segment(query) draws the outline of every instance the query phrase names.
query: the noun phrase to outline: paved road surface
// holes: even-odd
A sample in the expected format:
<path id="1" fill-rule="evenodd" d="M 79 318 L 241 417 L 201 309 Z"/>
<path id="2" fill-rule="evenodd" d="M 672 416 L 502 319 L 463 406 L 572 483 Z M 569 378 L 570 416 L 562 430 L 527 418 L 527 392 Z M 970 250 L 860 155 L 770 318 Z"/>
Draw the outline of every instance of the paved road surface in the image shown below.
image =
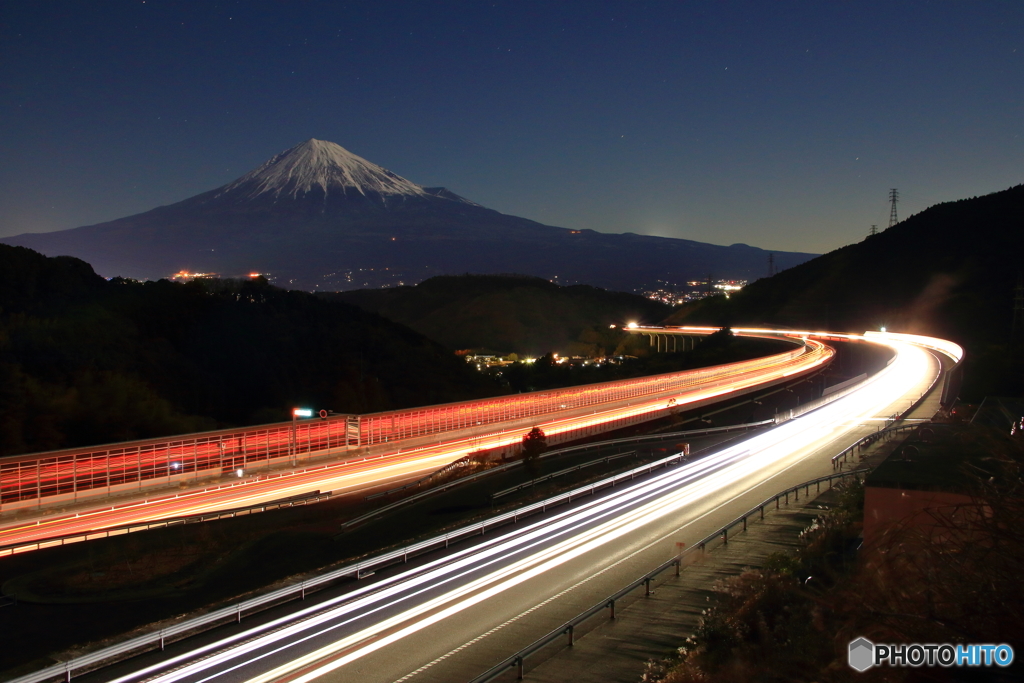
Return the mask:
<path id="1" fill-rule="evenodd" d="M 673 555 L 676 542 L 693 542 L 780 489 L 831 471 L 829 456 L 877 428 L 878 422 L 924 392 L 939 369 L 935 357 L 918 347 L 900 344 L 898 359 L 861 390 L 806 415 L 736 443 L 716 453 L 577 503 L 539 520 L 535 518 L 439 557 L 367 579 L 329 605 L 321 604 L 248 632 L 244 631 L 202 651 L 194 651 L 149 670 L 138 671 L 118 680 L 211 681 L 446 681 L 467 680 Z"/>

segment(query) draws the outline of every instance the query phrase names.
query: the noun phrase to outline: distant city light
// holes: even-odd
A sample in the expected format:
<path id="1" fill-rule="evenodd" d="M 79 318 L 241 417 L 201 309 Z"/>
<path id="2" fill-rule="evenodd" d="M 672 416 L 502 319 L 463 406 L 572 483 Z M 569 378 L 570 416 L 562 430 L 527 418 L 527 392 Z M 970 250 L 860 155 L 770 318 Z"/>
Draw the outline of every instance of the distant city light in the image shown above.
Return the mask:
<path id="1" fill-rule="evenodd" d="M 643 290 L 642 294 L 649 299 L 673 306 L 677 306 L 696 301 L 715 295 L 724 294 L 728 298 L 730 293 L 741 289 L 747 284 L 747 280 L 721 279 L 716 281 L 704 280 L 691 280 L 682 285 L 660 280 L 656 289 Z"/>
<path id="2" fill-rule="evenodd" d="M 169 277 L 169 279 L 173 281 L 188 281 L 201 278 L 218 278 L 218 273 L 209 273 L 191 272 L 183 270 Z"/>

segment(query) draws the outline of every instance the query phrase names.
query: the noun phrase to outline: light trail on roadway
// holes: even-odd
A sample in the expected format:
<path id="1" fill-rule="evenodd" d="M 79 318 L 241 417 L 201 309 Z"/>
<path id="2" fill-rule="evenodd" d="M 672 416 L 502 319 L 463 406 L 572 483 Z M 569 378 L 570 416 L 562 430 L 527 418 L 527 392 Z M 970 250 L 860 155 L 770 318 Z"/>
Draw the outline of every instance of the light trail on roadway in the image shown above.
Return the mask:
<path id="1" fill-rule="evenodd" d="M 703 458 L 623 486 L 532 523 L 521 523 L 512 529 L 412 568 L 372 580 L 342 595 L 115 679 L 119 683 L 138 681 L 203 683 L 212 680 L 299 683 L 316 680 L 386 680 L 401 669 L 383 670 L 400 660 L 409 671 L 438 653 L 420 652 L 427 634 L 433 647 L 440 647 L 439 629 L 470 620 L 479 634 L 503 622 L 524 593 L 538 602 L 555 593 L 565 566 L 582 562 L 594 573 L 652 527 L 678 527 L 739 496 L 798 465 L 809 450 L 835 441 L 909 396 L 916 398 L 942 371 L 929 349 L 940 350 L 959 361 L 960 348 L 937 340 L 869 334 L 870 341 L 892 347 L 897 353 L 892 363 L 845 396 L 804 415 L 733 444 Z M 374 662 L 349 671 L 369 657 Z M 416 638 L 418 647 L 409 647 L 408 640 Z"/>
<path id="2" fill-rule="evenodd" d="M 156 520 L 181 517 L 258 504 L 304 494 L 317 490 L 336 494 L 429 473 L 473 451 L 504 448 L 517 444 L 529 428 L 503 429 L 501 425 L 493 425 L 476 435 L 456 439 L 440 444 L 379 456 L 314 467 L 280 476 L 254 479 L 243 484 L 135 500 L 114 507 L 104 506 L 64 515 L 39 516 L 0 527 L 0 547 L 34 543 L 42 539 L 56 538 Z M 673 407 L 683 408 L 723 399 L 730 395 L 777 383 L 814 370 L 831 359 L 833 351 L 819 342 L 809 339 L 807 351 L 801 355 L 768 366 L 749 368 L 743 364 L 730 376 L 683 390 L 588 408 L 586 414 L 552 415 L 540 417 L 532 424 L 541 428 L 550 437 L 612 422 L 621 422 Z"/>

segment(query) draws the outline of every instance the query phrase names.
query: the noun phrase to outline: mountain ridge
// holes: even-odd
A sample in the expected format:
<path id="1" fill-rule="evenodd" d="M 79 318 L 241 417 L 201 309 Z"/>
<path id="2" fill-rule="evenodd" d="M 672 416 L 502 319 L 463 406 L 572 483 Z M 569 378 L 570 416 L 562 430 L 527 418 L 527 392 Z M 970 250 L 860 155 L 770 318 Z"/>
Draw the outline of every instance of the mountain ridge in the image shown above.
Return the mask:
<path id="1" fill-rule="evenodd" d="M 335 143 L 310 138 L 310 139 L 278 154 L 257 168 L 221 188 L 216 197 L 237 192 L 250 199 L 269 192 L 277 199 L 284 193 L 290 193 L 294 199 L 299 193 L 310 193 L 317 185 L 326 196 L 334 187 L 344 193 L 351 189 L 365 196 L 369 194 L 422 196 L 427 194 L 424 188 L 352 153 Z"/>
<path id="2" fill-rule="evenodd" d="M 859 333 L 869 329 L 925 334 L 953 340 L 966 348 L 964 400 L 979 400 L 986 395 L 1015 396 L 1024 391 L 1024 321 L 1018 313 L 1016 332 L 1014 324 L 1018 287 L 1024 287 L 1024 268 L 1018 259 L 1024 248 L 1024 183 L 990 194 L 936 204 L 865 240 L 837 249 L 770 278 L 755 282 L 726 300 L 722 296 L 682 307 L 669 317 L 666 324 L 776 325 Z"/>
<path id="3" fill-rule="evenodd" d="M 630 321 L 654 325 L 671 313 L 671 306 L 633 294 L 608 291 L 584 285 L 560 286 L 541 278 L 507 274 L 503 275 L 450 275 L 431 278 L 414 286 L 324 294 L 320 296 L 350 303 L 404 325 L 453 349 L 485 348 L 494 351 L 540 356 L 550 352 L 597 357 L 613 354 L 623 341 L 622 325 Z"/>
<path id="4" fill-rule="evenodd" d="M 267 274 L 276 285 L 316 292 L 409 284 L 442 274 L 519 272 L 568 284 L 587 284 L 615 290 L 636 290 L 660 281 L 676 282 L 713 276 L 732 279 L 754 279 L 766 271 L 768 251 L 745 245 L 721 246 L 682 239 L 567 229 L 501 213 L 475 203 L 447 189 L 417 185 L 332 143 L 312 138 L 271 158 L 259 167 L 218 188 L 135 215 L 68 230 L 3 238 L 0 242 L 31 248 L 48 255 L 72 255 L 88 262 L 104 275 L 158 280 L 183 270 L 233 276 L 254 272 Z M 797 252 L 775 252 L 775 265 L 785 269 L 814 256 Z"/>

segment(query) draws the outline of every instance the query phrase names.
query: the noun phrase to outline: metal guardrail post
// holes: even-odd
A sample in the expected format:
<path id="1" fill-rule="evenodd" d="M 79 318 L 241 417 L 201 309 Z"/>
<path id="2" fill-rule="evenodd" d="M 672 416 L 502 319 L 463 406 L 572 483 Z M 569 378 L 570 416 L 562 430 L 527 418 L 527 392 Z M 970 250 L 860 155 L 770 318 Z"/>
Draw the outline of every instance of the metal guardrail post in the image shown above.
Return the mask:
<path id="1" fill-rule="evenodd" d="M 423 549 L 439 547 L 442 537 L 436 537 L 427 541 L 374 558 L 368 562 L 339 568 L 299 585 L 294 584 L 255 598 L 210 613 L 93 653 L 67 661 L 17 679 L 18 683 L 36 683 L 58 677 L 73 670 L 81 670 L 116 656 L 154 647 L 159 643 L 166 643 L 166 638 L 193 632 L 203 626 L 219 623 L 232 618 L 240 624 L 243 610 L 255 611 L 266 605 L 297 596 L 305 587 L 325 585 L 340 578 L 349 577 L 363 578 L 372 574 L 373 566 L 382 566 L 400 557 L 406 552 L 413 554 Z M 615 600 L 673 566 L 680 575 L 683 557 L 691 552 L 706 552 L 706 543 L 715 539 L 715 534 L 683 551 L 657 569 L 610 598 L 570 621 L 569 626 L 576 626 L 608 607 L 611 612 L 610 618 L 615 619 Z M 851 472 L 834 474 L 819 479 L 830 481 L 851 476 L 860 482 L 863 469 Z M 445 534 L 444 539 L 446 546 L 450 537 L 468 536 L 481 527 L 472 525 L 454 533 Z M 567 626 L 563 626 L 534 644 L 539 647 L 565 634 Z M 763 508 L 772 500 L 769 498 L 743 515 L 748 516 L 758 509 L 763 516 Z M 514 656 L 501 664 L 496 671 L 499 673 L 514 665 Z M 490 680 L 496 673 L 490 672 L 476 681 Z M 725 527 L 725 534 L 730 526 L 740 523 L 742 518 L 738 518 Z M 529 648 L 516 655 L 524 657 L 534 650 Z M 809 488 L 810 481 L 793 488 Z M 782 493 L 774 495 L 777 507 Z M 492 526 L 499 519 L 491 519 Z M 506 519 L 513 517 L 509 513 Z"/>
<path id="2" fill-rule="evenodd" d="M 706 543 L 712 541 L 719 535 L 727 538 L 728 529 L 734 525 L 739 524 L 757 510 L 763 515 L 764 507 L 773 499 L 769 498 L 743 515 L 737 518 L 715 533 L 668 561 L 653 571 L 572 619 L 565 625 L 549 633 L 481 675 L 473 679 L 471 683 L 484 683 L 491 680 L 512 666 L 516 666 L 529 655 L 564 635 L 569 635 L 569 645 L 573 644 L 575 639 L 574 630 L 576 626 L 601 612 L 605 608 L 610 609 L 610 619 L 615 619 L 615 603 L 617 599 L 628 594 L 644 583 L 645 588 L 645 596 L 650 594 L 650 583 L 656 576 L 674 566 L 676 576 L 680 576 L 683 556 L 698 549 L 704 552 Z M 851 476 L 860 482 L 860 475 L 864 470 L 848 473 L 838 473 L 800 484 L 787 490 L 795 492 L 801 487 L 808 491 L 810 483 L 819 483 L 827 480 L 831 484 L 834 479 L 844 479 Z M 780 492 L 773 497 L 777 502 L 786 492 Z"/>

